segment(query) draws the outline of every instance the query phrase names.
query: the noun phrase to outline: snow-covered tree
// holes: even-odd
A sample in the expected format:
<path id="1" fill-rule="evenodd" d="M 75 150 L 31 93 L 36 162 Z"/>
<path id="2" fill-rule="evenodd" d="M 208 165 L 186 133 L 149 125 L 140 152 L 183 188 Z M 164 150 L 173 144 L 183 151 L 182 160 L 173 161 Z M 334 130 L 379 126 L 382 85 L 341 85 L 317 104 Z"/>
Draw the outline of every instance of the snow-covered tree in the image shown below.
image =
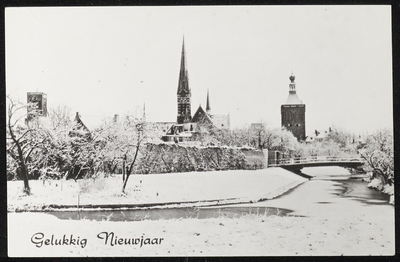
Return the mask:
<path id="1" fill-rule="evenodd" d="M 383 129 L 367 137 L 366 143 L 360 146 L 359 151 L 360 155 L 367 163 L 365 167 L 366 170 L 372 172 L 373 176 L 382 180 L 383 184 L 387 184 L 392 185 L 394 182 L 394 164 L 393 131 L 389 129 Z"/>
<path id="2" fill-rule="evenodd" d="M 7 172 L 7 176 L 11 175 L 11 172 L 15 172 L 14 175 L 22 179 L 24 183 L 23 192 L 29 195 L 31 192 L 29 184 L 29 168 L 28 166 L 31 158 L 31 154 L 36 150 L 41 141 L 36 131 L 38 115 L 34 111 L 30 110 L 30 116 L 31 118 L 30 123 L 24 124 L 22 120 L 26 120 L 28 107 L 33 106 L 29 104 L 28 105 L 20 103 L 9 96 L 7 96 L 7 109 L 6 132 L 6 144 L 7 160 L 11 161 L 6 165 L 10 168 Z"/>
<path id="3" fill-rule="evenodd" d="M 134 166 L 138 157 L 139 151 L 141 144 L 145 142 L 146 138 L 146 122 L 142 119 L 127 116 L 123 121 L 105 121 L 99 130 L 97 130 L 98 135 L 94 141 L 95 141 L 96 152 L 94 156 L 96 168 L 98 171 L 106 163 L 110 164 L 111 166 L 120 165 L 122 170 L 122 192 L 125 193 L 125 189 L 129 178 L 133 171 Z"/>

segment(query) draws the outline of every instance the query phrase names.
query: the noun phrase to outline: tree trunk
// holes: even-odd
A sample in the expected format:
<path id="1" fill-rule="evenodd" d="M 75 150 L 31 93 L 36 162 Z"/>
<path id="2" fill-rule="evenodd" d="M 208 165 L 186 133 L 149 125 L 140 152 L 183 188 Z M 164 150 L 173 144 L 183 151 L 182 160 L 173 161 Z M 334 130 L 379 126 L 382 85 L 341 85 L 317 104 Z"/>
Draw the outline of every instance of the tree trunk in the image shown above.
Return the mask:
<path id="1" fill-rule="evenodd" d="M 125 171 L 126 173 L 125 164 L 125 159 L 123 161 L 122 168 L 122 172 L 123 184 L 125 180 Z"/>
<path id="2" fill-rule="evenodd" d="M 10 126 L 9 127 L 10 134 L 12 138 L 17 147 L 19 164 L 21 175 L 24 182 L 24 187 L 23 192 L 27 194 L 28 195 L 30 195 L 31 191 L 30 190 L 28 178 L 27 169 L 24 158 L 23 153 L 21 146 L 19 142 L 16 138 Z"/>
<path id="3" fill-rule="evenodd" d="M 28 178 L 27 173 L 27 169 L 25 163 L 22 162 L 21 165 L 21 173 L 23 180 L 24 184 L 24 188 L 23 192 L 27 194 L 28 195 L 30 195 L 31 191 L 30 190 Z"/>
<path id="4" fill-rule="evenodd" d="M 125 189 L 128 181 L 128 179 L 130 175 L 131 174 L 127 173 L 126 178 L 124 181 L 122 189 L 122 193 L 125 193 Z"/>
<path id="5" fill-rule="evenodd" d="M 127 167 L 126 173 L 126 177 L 124 181 L 122 189 L 122 193 L 125 193 L 125 190 L 128 180 L 133 168 L 133 166 L 135 163 L 138 153 L 140 145 L 140 142 L 139 142 L 136 148 L 136 150 L 134 158 L 131 163 L 129 169 Z"/>
<path id="6" fill-rule="evenodd" d="M 76 182 L 80 173 L 82 169 L 82 166 L 81 166 L 74 179 L 75 183 Z M 75 169 L 76 171 L 76 166 Z"/>

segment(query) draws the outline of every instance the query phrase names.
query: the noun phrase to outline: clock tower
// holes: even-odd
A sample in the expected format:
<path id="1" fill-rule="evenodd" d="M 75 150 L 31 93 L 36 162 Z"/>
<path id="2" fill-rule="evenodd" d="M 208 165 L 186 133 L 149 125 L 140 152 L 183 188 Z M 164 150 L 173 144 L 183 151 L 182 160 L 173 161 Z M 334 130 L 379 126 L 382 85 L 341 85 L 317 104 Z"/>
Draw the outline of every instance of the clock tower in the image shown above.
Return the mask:
<path id="1" fill-rule="evenodd" d="M 189 85 L 188 76 L 185 53 L 184 40 L 183 40 L 181 58 L 181 62 L 179 78 L 177 93 L 177 105 L 178 109 L 177 118 L 177 123 L 179 124 L 186 123 L 190 122 L 192 118 L 191 113 L 191 91 Z"/>
<path id="2" fill-rule="evenodd" d="M 286 128 L 287 130 L 292 132 L 295 137 L 299 140 L 305 140 L 306 136 L 305 135 L 305 104 L 302 103 L 296 93 L 296 85 L 294 81 L 296 77 L 292 74 L 289 78 L 291 82 L 289 85 L 289 95 L 287 99 L 286 103 L 281 106 L 281 126 Z"/>

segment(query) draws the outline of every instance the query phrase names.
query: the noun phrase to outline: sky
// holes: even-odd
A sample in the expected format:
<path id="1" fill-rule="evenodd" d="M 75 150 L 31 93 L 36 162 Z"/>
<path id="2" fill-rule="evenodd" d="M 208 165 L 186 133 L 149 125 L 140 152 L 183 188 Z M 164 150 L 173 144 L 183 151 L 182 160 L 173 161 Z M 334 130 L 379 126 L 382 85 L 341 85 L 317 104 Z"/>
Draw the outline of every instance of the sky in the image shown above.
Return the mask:
<path id="1" fill-rule="evenodd" d="M 230 114 L 231 128 L 244 127 L 256 122 L 263 122 L 272 127 L 279 127 L 281 123 L 280 106 L 285 103 L 289 93 L 289 76 L 293 73 L 299 98 L 306 106 L 306 135 L 312 135 L 315 129 L 339 128 L 358 134 L 393 127 L 391 6 L 332 6 L 207 6 L 133 7 L 21 7 L 5 9 L 6 71 L 6 94 L 25 103 L 27 92 L 43 92 L 47 94 L 48 108 L 63 106 L 69 107 L 73 114 L 78 111 L 84 123 L 90 128 L 94 128 L 106 117 L 141 114 L 144 103 L 147 121 L 172 122 L 176 121 L 177 110 L 176 95 L 178 83 L 183 36 L 185 43 L 189 83 L 192 93 L 192 115 L 200 104 L 205 107 L 208 88 L 212 112 L 216 114 Z"/>

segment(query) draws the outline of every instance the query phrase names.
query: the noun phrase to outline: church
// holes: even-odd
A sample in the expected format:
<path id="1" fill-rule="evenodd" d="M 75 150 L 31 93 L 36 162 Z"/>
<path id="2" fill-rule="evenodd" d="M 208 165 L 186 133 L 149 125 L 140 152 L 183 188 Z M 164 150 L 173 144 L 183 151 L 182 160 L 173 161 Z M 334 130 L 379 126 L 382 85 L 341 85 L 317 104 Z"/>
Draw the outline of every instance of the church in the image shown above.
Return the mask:
<path id="1" fill-rule="evenodd" d="M 192 118 L 191 109 L 191 90 L 189 85 L 189 81 L 186 58 L 184 39 L 183 39 L 181 56 L 181 60 L 177 93 L 177 119 L 176 124 L 173 124 L 161 139 L 166 142 L 176 142 L 174 143 L 197 141 L 197 133 L 200 132 L 201 128 L 205 128 L 230 129 L 230 115 L 220 115 L 212 114 L 210 105 L 209 92 L 207 91 L 206 109 L 204 110 L 200 105 Z"/>

